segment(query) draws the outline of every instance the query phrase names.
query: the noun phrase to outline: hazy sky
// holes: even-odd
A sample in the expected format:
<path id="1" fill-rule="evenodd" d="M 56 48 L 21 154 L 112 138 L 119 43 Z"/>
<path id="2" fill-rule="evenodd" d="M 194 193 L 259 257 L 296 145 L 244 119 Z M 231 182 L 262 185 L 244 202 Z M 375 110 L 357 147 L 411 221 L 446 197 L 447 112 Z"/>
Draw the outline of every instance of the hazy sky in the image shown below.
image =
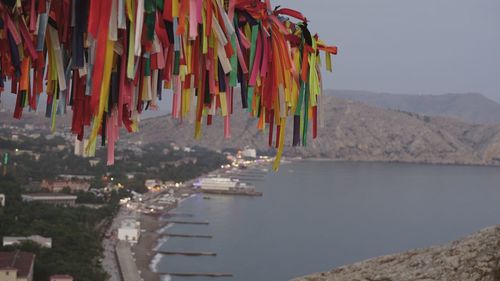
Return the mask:
<path id="1" fill-rule="evenodd" d="M 334 58 L 334 73 L 324 73 L 325 89 L 347 89 L 397 93 L 422 94 L 434 94 L 476 92 L 481 93 L 500 102 L 500 0 L 311 0 L 307 1 L 289 0 L 271 0 L 273 5 L 292 8 L 302 11 L 310 20 L 311 31 L 318 32 L 323 41 L 339 46 L 339 55 Z M 161 105 L 162 111 L 168 107 L 164 100 Z M 5 95 L 1 100 L 6 101 Z"/>
<path id="2" fill-rule="evenodd" d="M 500 0 L 317 0 L 303 1 L 279 0 L 272 3 L 301 10 L 310 20 L 311 29 L 318 32 L 325 41 L 338 45 L 340 51 L 335 60 L 334 73 L 325 77 L 325 88 L 344 89 L 355 89 L 399 93 L 432 94 L 472 92 L 480 92 L 500 102 Z"/>

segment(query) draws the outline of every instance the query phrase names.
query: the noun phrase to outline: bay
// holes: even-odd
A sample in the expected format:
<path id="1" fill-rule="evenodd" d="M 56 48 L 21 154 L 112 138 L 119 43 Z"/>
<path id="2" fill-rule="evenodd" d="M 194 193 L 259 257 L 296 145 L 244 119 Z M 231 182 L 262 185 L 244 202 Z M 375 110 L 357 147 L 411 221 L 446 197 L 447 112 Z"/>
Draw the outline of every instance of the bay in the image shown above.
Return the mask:
<path id="1" fill-rule="evenodd" d="M 255 182 L 256 188 L 264 193 L 263 197 L 210 196 L 210 201 L 198 195 L 183 202 L 176 212 L 194 214 L 193 220 L 208 220 L 210 225 L 174 225 L 167 230 L 174 233 L 203 234 L 213 235 L 213 239 L 170 238 L 161 246 L 161 250 L 196 251 L 209 251 L 218 253 L 216 257 L 163 256 L 158 265 L 158 272 L 231 272 L 235 277 L 220 279 L 244 281 L 262 280 L 277 281 L 326 270 L 372 257 L 449 242 L 488 226 L 500 223 L 500 168 L 491 167 L 422 165 L 411 164 L 317 161 L 301 161 L 283 165 L 278 173 L 270 173 L 261 181 Z M 206 278 L 189 278 L 173 277 L 172 280 L 206 280 Z"/>

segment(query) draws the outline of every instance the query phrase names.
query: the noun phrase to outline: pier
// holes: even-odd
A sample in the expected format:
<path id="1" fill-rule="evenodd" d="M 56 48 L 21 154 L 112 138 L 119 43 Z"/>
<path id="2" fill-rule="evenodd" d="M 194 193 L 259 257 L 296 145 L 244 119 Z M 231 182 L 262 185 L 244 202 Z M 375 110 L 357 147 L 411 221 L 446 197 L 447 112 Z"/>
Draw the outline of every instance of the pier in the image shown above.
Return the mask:
<path id="1" fill-rule="evenodd" d="M 249 196 L 254 196 L 258 197 L 263 196 L 263 193 L 254 190 L 249 188 L 238 188 L 240 189 L 222 190 L 215 190 L 203 189 L 202 192 L 208 194 L 227 195 Z"/>
<path id="2" fill-rule="evenodd" d="M 165 222 L 165 223 L 170 224 L 184 224 L 201 225 L 208 225 L 209 223 L 210 222 L 202 221 L 204 222 L 196 221 L 187 221 L 174 220 L 170 220 Z"/>
<path id="3" fill-rule="evenodd" d="M 210 239 L 214 237 L 211 235 L 199 235 L 181 234 L 170 233 L 166 233 L 161 236 L 173 237 L 190 238 L 203 238 Z"/>
<path id="4" fill-rule="evenodd" d="M 168 255 L 176 255 L 193 256 L 216 256 L 216 253 L 212 252 L 198 252 L 180 251 L 158 251 L 156 252 L 161 254 Z"/>
<path id="5" fill-rule="evenodd" d="M 171 217 L 191 217 L 195 216 L 193 214 L 185 213 L 173 213 L 170 212 L 166 214 L 166 216 Z"/>
<path id="6" fill-rule="evenodd" d="M 199 273 L 181 272 L 165 272 L 160 274 L 165 275 L 166 275 L 182 277 L 233 277 L 233 274 L 229 273 Z"/>

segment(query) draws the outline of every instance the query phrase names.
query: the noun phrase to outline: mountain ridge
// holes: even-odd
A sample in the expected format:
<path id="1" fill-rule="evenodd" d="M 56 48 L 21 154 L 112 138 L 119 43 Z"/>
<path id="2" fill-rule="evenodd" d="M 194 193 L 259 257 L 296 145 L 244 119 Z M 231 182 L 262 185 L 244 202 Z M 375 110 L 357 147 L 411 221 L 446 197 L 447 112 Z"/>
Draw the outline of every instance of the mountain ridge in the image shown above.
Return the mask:
<path id="1" fill-rule="evenodd" d="M 292 127 L 290 118 L 288 121 L 284 153 L 288 156 L 297 156 L 311 158 L 321 158 L 356 161 L 376 161 L 445 164 L 500 165 L 500 124 L 469 124 L 453 117 L 439 116 L 430 116 L 394 109 L 385 109 L 356 101 L 348 100 L 329 95 L 323 95 L 320 116 L 324 116 L 324 128 L 319 128 L 317 140 L 308 139 L 308 147 L 291 147 Z M 209 129 L 205 124 L 201 140 L 194 140 L 194 126 L 187 121 L 180 122 L 167 116 L 144 119 L 139 125 L 140 131 L 133 134 L 121 133 L 123 141 L 130 141 L 145 144 L 159 142 L 174 142 L 188 146 L 201 146 L 216 150 L 228 148 L 240 149 L 246 146 L 254 147 L 265 153 L 274 154 L 276 150 L 268 146 L 267 134 L 257 131 L 257 120 L 249 117 L 247 112 L 241 109 L 241 102 L 235 101 L 235 112 L 231 118 L 232 139 L 226 140 L 223 136 L 223 124 L 221 116 L 215 116 L 213 124 Z M 6 123 L 23 125 L 27 123 L 49 126 L 50 121 L 41 113 L 34 114 L 28 113 L 20 120 L 13 120 L 10 112 L 0 112 L 0 118 Z M 68 127 L 70 123 L 70 115 L 57 117 L 57 128 Z"/>
<path id="2" fill-rule="evenodd" d="M 320 129 L 317 140 L 308 140 L 308 147 L 291 147 L 292 125 L 287 123 L 287 133 L 285 155 L 359 161 L 384 161 L 422 163 L 451 164 L 500 165 L 500 125 L 483 125 L 469 124 L 453 118 L 436 116 L 432 117 L 404 111 L 382 109 L 359 102 L 351 101 L 324 95 L 323 106 L 325 128 Z M 160 117 L 144 120 L 141 124 L 139 134 L 130 135 L 130 140 L 145 143 L 160 141 L 172 141 L 190 146 L 204 146 L 212 149 L 239 148 L 251 146 L 265 152 L 274 152 L 267 145 L 267 135 L 257 131 L 255 120 L 246 116 L 246 112 L 237 109 L 231 119 L 233 139 L 227 140 L 223 139 L 223 126 L 221 118 L 215 118 L 212 128 L 203 127 L 204 133 L 201 140 L 194 140 L 193 135 L 194 129 L 192 124 L 181 123 L 168 117 Z"/>
<path id="3" fill-rule="evenodd" d="M 452 93 L 436 95 L 394 94 L 390 93 L 382 93 L 366 91 L 346 90 L 326 90 L 325 94 L 345 99 L 362 102 L 370 105 L 388 109 L 393 109 L 423 114 L 433 116 L 444 116 L 457 118 L 463 121 L 474 124 L 496 124 L 500 123 L 500 104 L 489 98 L 479 93 L 466 93 L 456 94 Z"/>

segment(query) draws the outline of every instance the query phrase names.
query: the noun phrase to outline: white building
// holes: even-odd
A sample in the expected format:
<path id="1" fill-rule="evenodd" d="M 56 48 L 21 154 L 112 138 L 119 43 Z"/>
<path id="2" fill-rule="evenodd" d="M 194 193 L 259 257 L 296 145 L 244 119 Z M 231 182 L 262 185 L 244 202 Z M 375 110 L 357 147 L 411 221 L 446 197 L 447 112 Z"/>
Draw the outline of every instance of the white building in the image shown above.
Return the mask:
<path id="1" fill-rule="evenodd" d="M 127 218 L 122 221 L 120 228 L 118 230 L 118 239 L 120 240 L 129 242 L 134 244 L 138 242 L 140 234 L 140 222 L 134 219 L 128 218 Z"/>
<path id="2" fill-rule="evenodd" d="M 39 235 L 30 235 L 32 236 L 24 237 L 14 237 L 4 236 L 3 239 L 3 246 L 7 246 L 11 245 L 20 244 L 25 241 L 31 241 L 43 247 L 50 248 L 52 248 L 52 240 L 51 238 L 47 238 Z"/>
<path id="3" fill-rule="evenodd" d="M 236 188 L 239 183 L 238 180 L 229 178 L 221 177 L 209 177 L 205 178 L 201 178 L 194 182 L 193 186 L 202 190 L 228 191 L 232 188 Z"/>
<path id="4" fill-rule="evenodd" d="M 4 194 L 0 194 L 0 206 L 3 207 L 5 206 L 5 196 Z"/>
<path id="5" fill-rule="evenodd" d="M 145 187 L 149 189 L 152 189 L 160 185 L 160 184 L 157 180 L 153 179 L 147 179 L 145 182 Z"/>
<path id="6" fill-rule="evenodd" d="M 250 148 L 246 148 L 241 152 L 243 153 L 241 153 L 243 157 L 253 158 L 257 158 L 257 154 L 256 149 Z"/>
<path id="7" fill-rule="evenodd" d="M 77 198 L 78 197 L 74 195 L 70 195 L 59 193 L 34 193 L 30 194 L 23 194 L 21 195 L 23 203 L 24 202 L 38 202 L 56 205 L 69 206 L 74 206 Z"/>

